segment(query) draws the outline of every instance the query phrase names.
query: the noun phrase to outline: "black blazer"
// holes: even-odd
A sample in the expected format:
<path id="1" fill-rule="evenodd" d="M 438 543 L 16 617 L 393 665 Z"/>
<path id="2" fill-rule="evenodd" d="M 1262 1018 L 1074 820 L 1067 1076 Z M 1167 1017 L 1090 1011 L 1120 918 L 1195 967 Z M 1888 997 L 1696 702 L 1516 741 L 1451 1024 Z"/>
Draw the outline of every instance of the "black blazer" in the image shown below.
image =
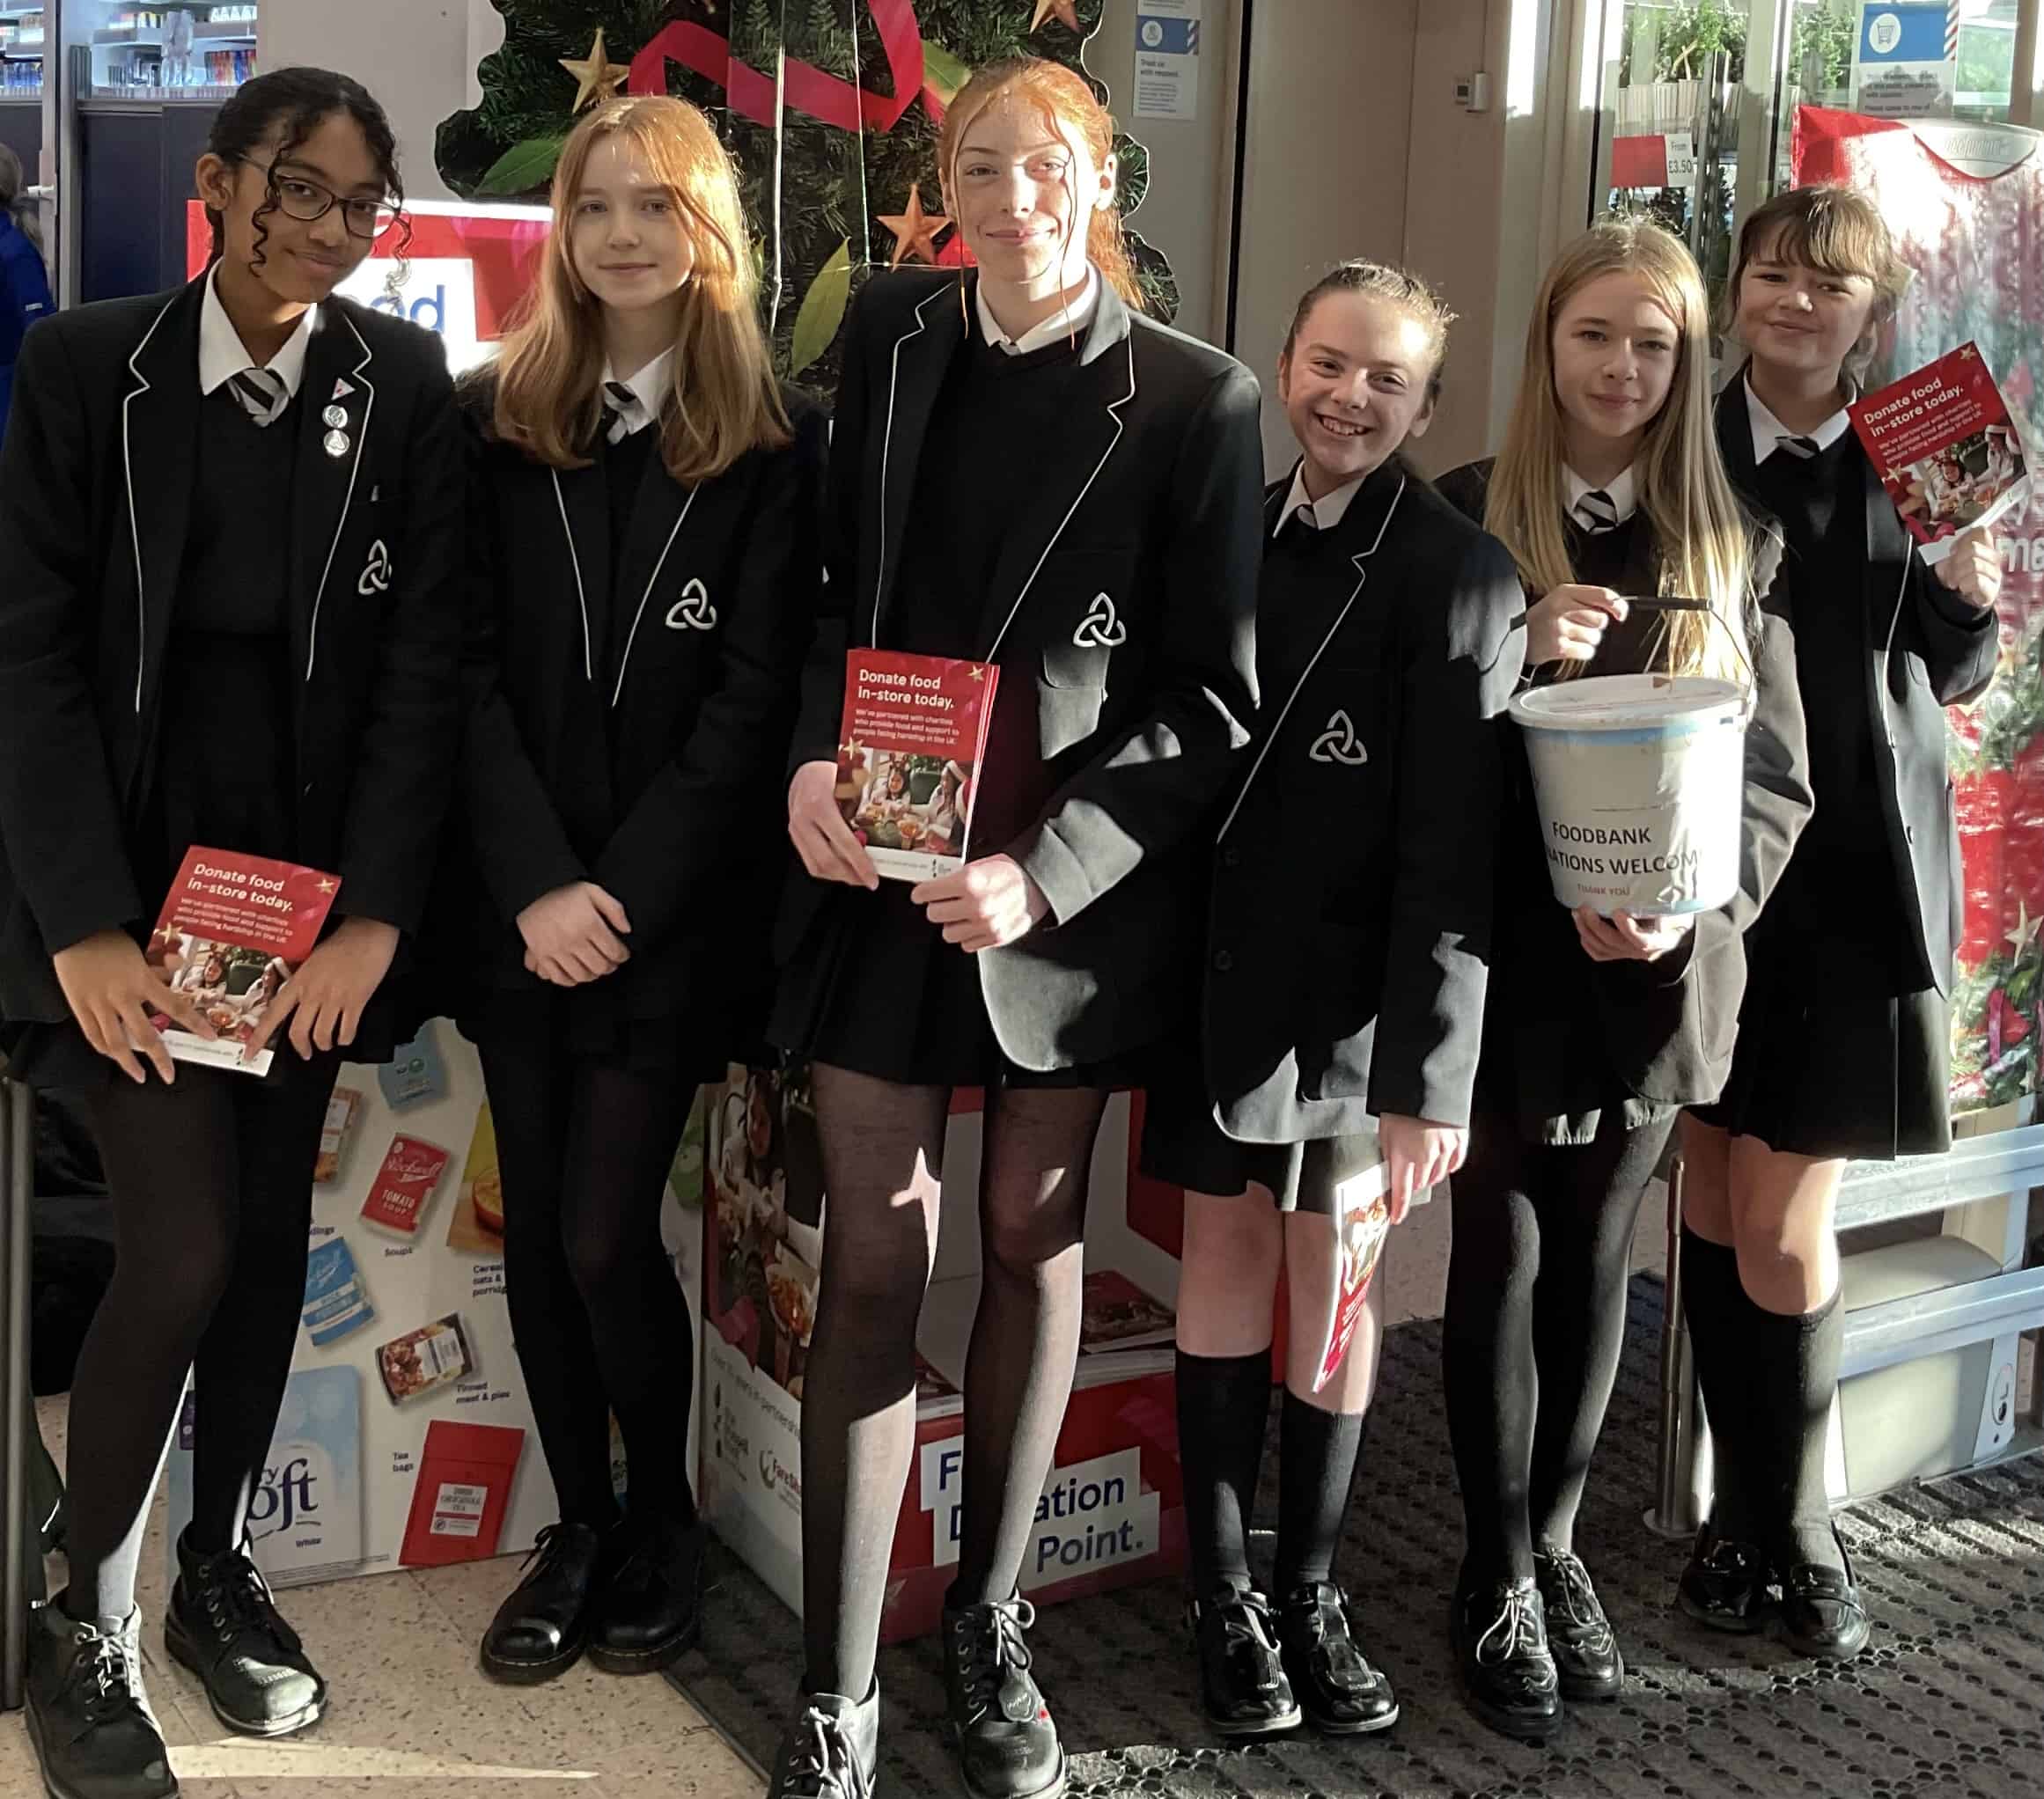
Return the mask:
<path id="1" fill-rule="evenodd" d="M 1502 997 L 1486 1027 L 1486 1090 L 1540 1112 L 1565 1093 L 1584 1111 L 1629 1097 L 1669 1106 L 1715 1101 L 1728 1074 L 1747 975 L 1744 936 L 1778 882 L 1812 808 L 1803 712 L 1797 682 L 1791 600 L 1776 528 L 1756 518 L 1758 544 L 1752 579 L 1760 602 L 1746 644 L 1755 685 L 1755 709 L 1746 734 L 1739 889 L 1723 908 L 1697 915 L 1682 944 L 1655 962 L 1594 963 L 1583 951 L 1568 911 L 1553 897 L 1523 735 L 1513 726 L 1510 767 L 1512 789 L 1499 864 L 1497 956 L 1492 995 Z M 1473 518 L 1482 518 L 1493 462 L 1486 459 L 1451 472 L 1439 483 L 1443 496 Z M 1600 1044 L 1604 1075 L 1621 1090 L 1599 1093 L 1558 1063 L 1570 1042 Z M 1635 531 L 1629 591 L 1657 592 L 1659 573 L 1650 532 Z M 1592 662 L 1592 674 L 1636 672 Z"/>
<path id="2" fill-rule="evenodd" d="M 1523 664 L 1522 598 L 1512 559 L 1500 544 L 1463 519 L 1420 479 L 1390 465 L 1365 481 L 1334 532 L 1341 555 L 1329 570 L 1346 598 L 1290 689 L 1266 689 L 1251 768 L 1220 829 L 1213 865 L 1202 1038 L 1209 1087 L 1223 1129 L 1244 1142 L 1293 1142 L 1364 1130 L 1386 1112 L 1466 1126 L 1477 1064 L 1492 906 L 1492 858 L 1504 795 L 1501 716 Z M 1290 476 L 1267 491 L 1264 529 L 1276 526 Z M 1266 587 L 1263 632 L 1279 631 Z"/>
<path id="3" fill-rule="evenodd" d="M 189 450 L 197 430 L 202 277 L 172 294 L 96 305 L 52 316 L 26 336 L 0 473 L 0 1014 L 18 1022 L 69 1017 L 49 958 L 95 932 L 154 920 L 163 895 L 138 891 L 134 868 L 191 503 Z M 460 436 L 442 349 L 431 334 L 336 297 L 320 305 L 299 396 L 292 525 L 292 614 L 300 855 L 342 875 L 339 912 L 418 929 L 451 790 L 459 727 L 458 670 L 463 498 Z M 345 383 L 350 453 L 328 455 L 322 414 Z"/>
<path id="4" fill-rule="evenodd" d="M 586 878 L 613 892 L 630 915 L 632 960 L 602 981 L 572 990 L 570 1003 L 618 1017 L 695 1016 L 706 1042 L 736 1044 L 739 1011 L 764 1003 L 769 948 L 760 894 L 777 892 L 786 872 L 787 839 L 774 820 L 821 571 L 820 533 L 826 423 L 818 408 L 790 395 L 795 440 L 777 451 L 754 450 L 718 477 L 687 488 L 673 481 L 654 446 L 632 509 L 621 563 L 614 569 L 611 503 L 604 463 L 555 472 L 489 432 L 495 386 L 485 378 L 465 391 L 474 466 L 461 803 L 474 865 L 466 960 L 485 988 L 539 990 L 544 984 L 526 971 L 517 914 L 548 891 Z"/>
<path id="5" fill-rule="evenodd" d="M 1004 1054 L 1038 1071 L 1101 1061 L 1142 1048 L 1189 1015 L 1186 977 L 1198 951 L 1196 907 L 1213 808 L 1233 776 L 1255 703 L 1253 635 L 1261 483 L 1259 388 L 1250 371 L 1221 352 L 1132 312 L 1106 284 L 1079 354 L 1067 437 L 1054 466 L 1017 471 L 990 460 L 989 509 L 1000 508 L 1009 525 L 993 587 L 980 597 L 979 653 L 1000 665 L 1004 695 L 1033 693 L 1039 750 L 1053 795 L 1038 819 L 1010 841 L 974 841 L 974 854 L 1011 854 L 1049 901 L 1049 917 L 1018 944 L 976 958 L 989 1018 Z M 926 425 L 968 313 L 955 273 L 909 270 L 870 283 L 854 306 L 833 435 L 828 582 L 804 679 L 802 711 L 790 766 L 836 758 L 847 648 L 888 643 L 888 613 Z M 832 885 L 797 876 L 783 926 L 785 959 L 838 896 Z M 798 994 L 793 1006 L 812 1010 L 820 995 Z"/>
<path id="6" fill-rule="evenodd" d="M 1945 706 L 1967 703 L 1991 684 L 1999 652 L 1998 621 L 1993 610 L 1982 613 L 1945 586 L 1915 553 L 1915 544 L 1867 458 L 1860 454 L 1865 488 L 1866 557 L 1860 568 L 1838 569 L 1837 577 L 1864 595 L 1860 616 L 1890 623 L 1885 640 L 1870 628 L 1860 681 L 1871 733 L 1883 816 L 1904 915 L 1915 921 L 1924 978 L 1942 994 L 1949 994 L 1963 922 L 1964 887 L 1953 794 L 1947 767 Z M 1756 473 L 1743 371 L 1719 395 L 1716 417 L 1718 441 L 1733 482 L 1750 490 Z"/>

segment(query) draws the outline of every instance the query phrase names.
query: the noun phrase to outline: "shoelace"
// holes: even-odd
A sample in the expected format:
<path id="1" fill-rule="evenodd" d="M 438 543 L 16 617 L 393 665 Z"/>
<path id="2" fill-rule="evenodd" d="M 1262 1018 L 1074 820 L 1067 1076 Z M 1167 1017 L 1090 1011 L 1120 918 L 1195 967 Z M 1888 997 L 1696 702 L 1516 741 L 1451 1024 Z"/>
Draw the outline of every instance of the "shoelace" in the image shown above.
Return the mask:
<path id="1" fill-rule="evenodd" d="M 967 1700 L 980 1712 L 992 1707 L 1005 1675 L 1011 1672 L 1027 1679 L 1033 1661 L 1023 1634 L 1034 1624 L 1035 1613 L 1031 1601 L 1018 1600 L 977 1609 L 958 1620 L 956 1629 L 967 1663 L 966 1685 Z"/>
<path id="2" fill-rule="evenodd" d="M 564 1526 L 558 1522 L 542 1528 L 535 1537 L 533 1546 L 521 1563 L 519 1571 L 521 1575 L 537 1561 L 536 1575 L 543 1575 L 550 1572 L 565 1553 Z"/>
<path id="3" fill-rule="evenodd" d="M 1560 1587 L 1561 1606 L 1548 1605 L 1550 1624 L 1558 1610 L 1566 1620 L 1579 1626 L 1593 1626 L 1602 1623 L 1601 1608 L 1584 1565 L 1572 1552 L 1545 1553 L 1541 1558 L 1553 1571 Z"/>
<path id="4" fill-rule="evenodd" d="M 867 1790 L 864 1772 L 841 1721 L 819 1706 L 806 1707 L 798 1725 L 783 1784 L 783 1799 L 863 1799 Z"/>
<path id="5" fill-rule="evenodd" d="M 1212 1607 L 1222 1626 L 1224 1656 L 1230 1660 L 1249 1659 L 1257 1685 L 1275 1686 L 1280 1668 L 1279 1653 L 1268 1602 L 1261 1594 L 1251 1590 L 1221 1601 Z"/>
<path id="6" fill-rule="evenodd" d="M 73 1666 L 73 1680 L 92 1689 L 85 1695 L 84 1709 L 89 1726 L 99 1726 L 121 1712 L 141 1707 L 139 1672 L 121 1638 L 94 1630 Z"/>
<path id="7" fill-rule="evenodd" d="M 1504 1589 L 1503 1609 L 1497 1618 L 1476 1641 L 1474 1651 L 1477 1663 L 1504 1663 L 1538 1652 L 1540 1637 L 1535 1624 L 1534 1606 L 1538 1597 L 1537 1591 L 1514 1586 Z M 1493 1640 L 1498 1638 L 1503 1633 L 1501 1644 L 1493 1646 Z"/>
<path id="8" fill-rule="evenodd" d="M 202 1591 L 202 1599 L 223 1643 L 232 1643 L 245 1634 L 254 1634 L 266 1638 L 288 1656 L 299 1653 L 301 1641 L 276 1608 L 273 1590 L 246 1549 L 215 1560 Z"/>

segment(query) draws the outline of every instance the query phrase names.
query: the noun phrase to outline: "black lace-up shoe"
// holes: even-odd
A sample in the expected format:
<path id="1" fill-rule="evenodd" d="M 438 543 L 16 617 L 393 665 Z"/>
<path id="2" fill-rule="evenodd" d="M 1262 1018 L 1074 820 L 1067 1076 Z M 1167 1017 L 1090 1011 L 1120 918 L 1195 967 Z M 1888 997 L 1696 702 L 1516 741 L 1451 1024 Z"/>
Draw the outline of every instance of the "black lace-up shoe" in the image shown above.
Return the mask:
<path id="1" fill-rule="evenodd" d="M 1331 1583 L 1317 1582 L 1300 1587 L 1285 1597 L 1279 1619 L 1283 1667 L 1307 1719 L 1317 1729 L 1334 1735 L 1361 1734 L 1388 1729 L 1399 1720 L 1399 1706 L 1388 1678 L 1371 1665 L 1352 1635 L 1345 1594 Z"/>
<path id="2" fill-rule="evenodd" d="M 53 1603 L 32 1607 L 27 1626 L 26 1722 L 52 1799 L 174 1799 L 180 1791 L 159 1728 L 143 1691 L 139 1646 L 139 1615 L 133 1612 L 119 1630 L 111 1633 L 73 1620 Z"/>
<path id="3" fill-rule="evenodd" d="M 561 1675 L 581 1657 L 587 1641 L 594 1602 L 608 1567 L 606 1533 L 584 1524 L 557 1523 L 541 1530 L 522 1568 L 530 1570 L 502 1604 L 482 1641 L 480 1658 L 484 1671 L 496 1679 L 515 1684 L 537 1684 Z"/>
<path id="4" fill-rule="evenodd" d="M 1776 1564 L 1782 1593 L 1780 1617 L 1782 1639 L 1800 1654 L 1825 1660 L 1851 1660 L 1865 1648 L 1871 1634 L 1871 1623 L 1856 1584 L 1844 1544 L 1833 1531 L 1844 1566 L 1842 1569 L 1818 1563 Z"/>
<path id="5" fill-rule="evenodd" d="M 253 1560 L 239 1548 L 199 1556 L 180 1538 L 177 1551 L 180 1571 L 165 1615 L 165 1641 L 170 1654 L 202 1680 L 213 1714 L 230 1729 L 245 1735 L 272 1738 L 298 1731 L 319 1719 L 324 1704 L 327 1686 L 309 1660 L 297 1634 L 277 1612 L 269 1587 Z"/>
<path id="6" fill-rule="evenodd" d="M 1770 1607 L 1768 1564 L 1762 1552 L 1753 1543 L 1718 1535 L 1708 1523 L 1700 1529 L 1678 1587 L 1678 1602 L 1685 1615 L 1711 1628 L 1733 1634 L 1750 1634 L 1764 1629 Z"/>
<path id="7" fill-rule="evenodd" d="M 1601 1701 L 1616 1697 L 1623 1688 L 1625 1668 L 1623 1658 L 1584 1562 L 1570 1550 L 1542 1549 L 1535 1551 L 1536 1581 L 1543 1604 L 1548 1640 L 1565 1700 Z"/>
<path id="8" fill-rule="evenodd" d="M 1189 1611 L 1197 1648 L 1203 1707 L 1208 1720 L 1223 1735 L 1255 1737 L 1297 1729 L 1303 1716 L 1283 1665 L 1268 1598 L 1244 1584 L 1230 1582 L 1194 1604 Z"/>
<path id="9" fill-rule="evenodd" d="M 974 1799 L 1056 1799 L 1066 1785 L 1066 1763 L 1054 1722 L 1033 1676 L 1025 1633 L 1034 1622 L 1033 1606 L 1018 1597 L 1006 1602 L 945 1608 L 943 1618 L 947 1704 L 945 1734 L 961 1765 L 965 1787 Z"/>
<path id="10" fill-rule="evenodd" d="M 770 1774 L 767 1799 L 870 1799 L 875 1783 L 879 1704 L 878 1683 L 864 1702 L 830 1694 L 803 1694 L 800 1712 L 783 1739 Z"/>
<path id="11" fill-rule="evenodd" d="M 1501 1733 L 1523 1740 L 1541 1741 L 1559 1725 L 1562 1713 L 1557 1670 L 1547 1641 L 1542 1602 L 1534 1581 L 1523 1578 L 1495 1582 L 1458 1594 L 1452 1615 L 1452 1632 L 1460 1679 L 1469 1706 L 1478 1717 Z"/>
<path id="12" fill-rule="evenodd" d="M 699 1637 L 705 1531 L 699 1521 L 661 1520 L 637 1526 L 626 1524 L 631 1546 L 598 1597 L 588 1652 L 591 1660 L 607 1671 L 623 1674 L 651 1673 L 673 1664 Z"/>

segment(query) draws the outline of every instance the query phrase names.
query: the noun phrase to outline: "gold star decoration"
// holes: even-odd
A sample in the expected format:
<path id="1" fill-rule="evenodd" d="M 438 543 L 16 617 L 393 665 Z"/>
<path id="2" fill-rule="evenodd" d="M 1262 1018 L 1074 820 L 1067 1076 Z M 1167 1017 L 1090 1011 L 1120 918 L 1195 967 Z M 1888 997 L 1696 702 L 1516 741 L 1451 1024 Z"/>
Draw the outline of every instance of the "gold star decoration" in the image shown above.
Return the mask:
<path id="1" fill-rule="evenodd" d="M 1076 0 L 1036 0 L 1034 12 L 1029 30 L 1033 33 L 1040 30 L 1047 19 L 1054 16 L 1077 36 L 1082 31 L 1077 16 Z"/>
<path id="2" fill-rule="evenodd" d="M 612 64 L 607 58 L 604 28 L 599 27 L 589 56 L 583 60 L 561 59 L 561 66 L 577 79 L 578 90 L 571 112 L 578 113 L 593 101 L 613 98 L 630 74 L 629 64 Z"/>
<path id="3" fill-rule="evenodd" d="M 914 259 L 935 265 L 935 239 L 951 224 L 947 216 L 925 212 L 920 201 L 919 184 L 913 184 L 905 213 L 898 216 L 879 216 L 879 222 L 894 236 L 895 244 L 889 268 L 898 268 L 905 260 Z"/>
<path id="4" fill-rule="evenodd" d="M 2044 926 L 2044 918 L 2033 920 L 2028 917 L 2026 901 L 2019 901 L 2018 920 L 2017 926 L 2004 933 L 2005 940 L 2011 945 L 2016 956 L 2019 958 L 2035 937 L 2040 926 Z"/>
<path id="5" fill-rule="evenodd" d="M 323 877 L 320 881 L 316 884 L 318 892 L 323 894 L 329 894 L 335 891 L 335 884 L 330 880 Z"/>

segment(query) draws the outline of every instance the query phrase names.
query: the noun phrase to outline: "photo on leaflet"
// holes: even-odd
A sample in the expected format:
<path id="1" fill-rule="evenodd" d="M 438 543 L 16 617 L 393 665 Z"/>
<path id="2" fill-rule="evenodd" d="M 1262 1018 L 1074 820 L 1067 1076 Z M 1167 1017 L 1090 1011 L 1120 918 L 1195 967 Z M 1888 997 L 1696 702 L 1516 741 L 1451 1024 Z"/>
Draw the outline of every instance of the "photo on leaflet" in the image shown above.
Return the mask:
<path id="1" fill-rule="evenodd" d="M 266 951 L 194 936 L 170 927 L 154 931 L 145 954 L 172 989 L 189 998 L 221 1037 L 246 1043 L 252 1040 L 267 1008 L 295 971 L 293 966 Z"/>
<path id="2" fill-rule="evenodd" d="M 941 755 L 876 750 L 853 741 L 840 747 L 836 793 L 839 807 L 859 842 L 865 847 L 949 855 L 962 854 L 974 765 Z"/>
<path id="3" fill-rule="evenodd" d="M 1987 516 L 1997 501 L 2025 476 L 2026 466 L 2020 444 L 2008 424 L 1992 423 L 1890 475 L 1887 485 L 1899 510 L 1935 538 L 1964 531 Z"/>

